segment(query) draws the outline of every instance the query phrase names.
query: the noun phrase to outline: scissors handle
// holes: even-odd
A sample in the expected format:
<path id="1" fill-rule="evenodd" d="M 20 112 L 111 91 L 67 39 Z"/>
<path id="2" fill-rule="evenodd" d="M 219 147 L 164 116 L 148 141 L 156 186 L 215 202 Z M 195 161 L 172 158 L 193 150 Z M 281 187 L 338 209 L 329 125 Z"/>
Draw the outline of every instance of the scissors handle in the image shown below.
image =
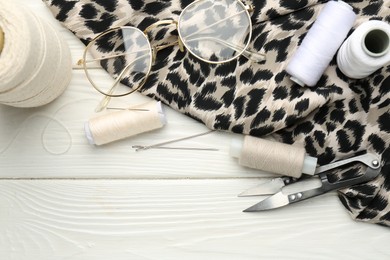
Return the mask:
<path id="1" fill-rule="evenodd" d="M 361 155 L 342 160 L 338 161 L 325 165 L 319 167 L 315 169 L 315 174 L 317 174 L 328 171 L 353 162 L 360 162 L 371 168 L 376 169 L 380 168 L 380 163 L 379 159 L 373 154 L 371 153 L 367 153 L 362 155 Z"/>
<path id="2" fill-rule="evenodd" d="M 297 202 L 313 197 L 320 195 L 332 190 L 337 190 L 355 185 L 369 181 L 377 177 L 380 172 L 380 168 L 374 168 L 368 167 L 363 175 L 358 176 L 354 178 L 351 178 L 334 182 L 329 182 L 328 178 L 326 173 L 319 174 L 320 179 L 322 184 L 321 186 L 316 188 L 303 191 L 299 191 L 294 193 L 285 194 L 288 196 L 289 203 L 293 203 Z"/>

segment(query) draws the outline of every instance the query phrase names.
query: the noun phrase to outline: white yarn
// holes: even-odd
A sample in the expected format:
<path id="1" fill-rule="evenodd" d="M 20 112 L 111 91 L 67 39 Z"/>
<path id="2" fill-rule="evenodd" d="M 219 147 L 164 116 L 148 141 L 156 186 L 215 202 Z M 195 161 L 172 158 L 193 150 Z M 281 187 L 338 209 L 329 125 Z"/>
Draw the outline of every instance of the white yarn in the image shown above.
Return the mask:
<path id="1" fill-rule="evenodd" d="M 317 19 L 310 29 L 299 47 L 291 59 L 286 69 L 287 72 L 292 76 L 291 79 L 300 85 L 314 86 L 317 83 L 349 32 L 356 18 L 356 14 L 353 11 L 352 7 L 341 1 L 329 1 L 321 11 Z"/>
<path id="2" fill-rule="evenodd" d="M 390 25 L 386 22 L 376 20 L 372 20 L 363 23 L 351 34 L 341 47 L 337 56 L 337 63 L 340 70 L 347 76 L 351 78 L 358 79 L 365 78 L 377 70 L 390 62 Z"/>
<path id="3" fill-rule="evenodd" d="M 16 5 L 10 1 L 0 0 L 0 27 L 4 34 L 4 45 L 0 55 L 0 103 L 17 107 L 34 107 L 44 105 L 52 101 L 63 93 L 70 81 L 72 69 L 71 64 L 71 57 L 69 48 L 56 30 L 46 22 L 24 7 Z"/>

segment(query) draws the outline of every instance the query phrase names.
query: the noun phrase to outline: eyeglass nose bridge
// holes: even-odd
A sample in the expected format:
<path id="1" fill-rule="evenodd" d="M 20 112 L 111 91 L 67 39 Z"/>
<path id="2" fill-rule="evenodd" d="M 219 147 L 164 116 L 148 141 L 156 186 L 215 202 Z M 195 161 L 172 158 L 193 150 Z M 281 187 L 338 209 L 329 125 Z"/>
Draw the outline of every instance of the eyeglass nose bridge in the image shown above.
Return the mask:
<path id="1" fill-rule="evenodd" d="M 254 11 L 254 6 L 250 4 L 251 5 L 245 5 L 245 9 L 250 13 Z"/>
<path id="2" fill-rule="evenodd" d="M 152 24 L 145 28 L 143 32 L 147 35 L 151 30 L 161 25 L 166 25 L 175 24 L 177 29 L 177 22 L 174 20 L 162 20 L 157 22 L 156 22 Z"/>
<path id="3" fill-rule="evenodd" d="M 178 29 L 178 22 L 174 20 L 163 20 L 154 23 L 150 25 L 143 31 L 146 36 L 148 36 L 148 33 L 155 28 L 156 28 L 161 25 L 170 25 L 174 24 L 176 28 L 177 31 Z M 181 52 L 184 52 L 184 45 L 179 36 L 177 42 L 177 43 Z M 153 56 L 155 56 L 158 50 L 163 49 L 164 47 L 164 46 L 159 46 L 158 48 L 153 47 Z M 173 45 L 169 44 L 165 47 L 172 46 Z"/>

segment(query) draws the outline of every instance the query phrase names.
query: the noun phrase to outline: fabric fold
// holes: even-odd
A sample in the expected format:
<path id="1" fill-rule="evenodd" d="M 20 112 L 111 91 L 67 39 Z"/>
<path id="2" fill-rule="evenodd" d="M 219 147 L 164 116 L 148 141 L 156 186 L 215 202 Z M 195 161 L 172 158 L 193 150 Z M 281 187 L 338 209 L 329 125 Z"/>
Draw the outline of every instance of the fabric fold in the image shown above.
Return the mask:
<path id="1" fill-rule="evenodd" d="M 157 54 L 157 59 L 146 83 L 140 90 L 143 94 L 161 101 L 178 111 L 199 120 L 212 129 L 259 136 L 272 135 L 280 142 L 304 146 L 310 156 L 318 157 L 320 165 L 366 152 L 376 153 L 385 165 L 389 160 L 390 148 L 390 66 L 384 67 L 363 80 L 352 80 L 343 75 L 337 67 L 334 57 L 317 85 L 311 88 L 301 87 L 291 81 L 285 70 L 289 60 L 314 22 L 326 1 L 313 0 L 301 1 L 290 0 L 266 1 L 253 1 L 245 1 L 254 6 L 252 39 L 249 45 L 249 49 L 266 54 L 266 60 L 256 64 L 243 57 L 225 64 L 213 65 L 198 60 L 185 51 L 181 52 L 177 46 L 167 48 Z M 142 30 L 154 22 L 166 19 L 177 20 L 182 9 L 193 1 L 114 0 L 110 1 L 86 0 L 45 0 L 53 15 L 86 44 L 101 32 L 109 28 L 122 25 L 134 26 Z M 354 219 L 390 226 L 390 192 L 388 166 L 385 166 L 376 180 L 340 191 L 341 200 Z M 358 17 L 353 28 L 366 21 L 373 19 L 390 22 L 390 0 L 378 1 L 347 1 L 353 8 Z M 174 42 L 178 38 L 175 26 L 157 28 L 148 35 L 153 46 Z M 364 173 L 364 166 L 355 170 L 358 175 Z M 335 172 L 336 179 L 341 177 Z"/>

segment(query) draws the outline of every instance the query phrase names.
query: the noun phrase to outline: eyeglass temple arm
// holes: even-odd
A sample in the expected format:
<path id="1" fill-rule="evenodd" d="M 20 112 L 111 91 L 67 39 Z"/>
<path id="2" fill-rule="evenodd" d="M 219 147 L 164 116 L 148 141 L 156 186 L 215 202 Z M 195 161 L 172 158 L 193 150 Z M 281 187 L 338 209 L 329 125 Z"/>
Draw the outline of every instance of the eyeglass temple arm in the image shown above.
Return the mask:
<path id="1" fill-rule="evenodd" d="M 150 50 L 148 49 L 144 49 L 142 50 L 132 52 L 120 53 L 119 53 L 115 55 L 104 56 L 100 58 L 90 59 L 87 60 L 81 59 L 77 62 L 77 65 L 82 65 L 83 63 L 87 64 L 85 63 L 95 62 L 103 60 L 108 59 L 119 57 L 127 55 L 140 53 L 145 52 Z"/>
<path id="2" fill-rule="evenodd" d="M 242 55 L 248 59 L 256 62 L 260 62 L 265 60 L 266 59 L 266 55 L 262 53 L 259 53 L 255 51 L 247 50 L 248 49 L 242 50 L 244 49 L 243 47 L 238 45 L 232 44 L 231 43 L 217 38 L 211 37 L 198 37 L 200 38 L 195 38 L 188 41 L 188 42 L 202 40 L 209 40 L 217 42 L 230 48 L 238 52 L 242 52 Z"/>
<path id="3" fill-rule="evenodd" d="M 246 49 L 242 52 L 242 55 L 248 59 L 253 61 L 256 62 L 260 62 L 265 60 L 267 55 Z M 208 37 L 205 37 L 201 38 L 193 39 L 194 41 L 200 39 L 205 39 L 214 40 L 222 44 L 235 50 L 236 51 L 240 52 L 244 49 L 243 48 L 242 46 L 236 45 L 230 43 L 216 38 Z M 154 48 L 153 55 L 154 60 L 157 52 L 168 47 L 184 44 L 179 40 L 169 44 L 152 47 Z M 181 51 L 185 51 L 183 50 L 180 48 Z"/>
<path id="4" fill-rule="evenodd" d="M 227 20 L 228 20 L 245 12 L 246 12 L 246 10 L 242 10 L 244 11 L 241 11 L 230 16 L 223 18 L 223 19 L 218 21 L 214 23 L 204 27 L 197 31 L 192 33 L 193 34 L 186 35 L 186 37 L 190 37 L 199 33 L 213 27 L 214 26 L 226 21 Z"/>
<path id="5" fill-rule="evenodd" d="M 105 96 L 98 105 L 96 109 L 94 110 L 97 112 L 99 112 L 106 108 L 108 104 L 112 97 L 113 96 L 111 96 L 115 89 L 118 85 L 124 74 L 129 68 L 130 66 L 140 59 L 144 58 L 147 55 L 142 55 L 127 65 L 121 72 L 115 80 L 112 86 L 107 94 L 103 93 Z M 129 93 L 127 94 L 130 94 L 139 89 L 143 84 L 141 84 L 136 88 L 134 89 Z M 145 77 L 145 79 L 144 82 L 146 79 Z"/>

